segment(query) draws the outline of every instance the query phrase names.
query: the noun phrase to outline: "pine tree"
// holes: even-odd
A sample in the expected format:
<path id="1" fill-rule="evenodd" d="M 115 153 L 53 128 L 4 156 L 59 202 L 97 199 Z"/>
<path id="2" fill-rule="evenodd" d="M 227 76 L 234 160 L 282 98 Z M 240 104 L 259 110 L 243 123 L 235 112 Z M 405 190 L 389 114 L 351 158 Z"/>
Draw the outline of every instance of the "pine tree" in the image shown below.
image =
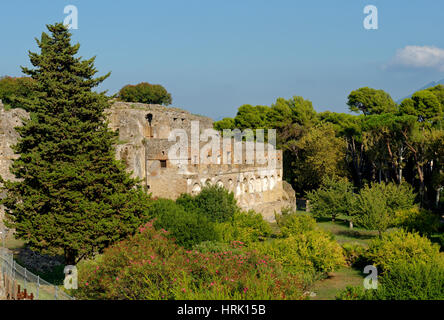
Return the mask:
<path id="1" fill-rule="evenodd" d="M 41 53 L 28 53 L 34 69 L 22 67 L 22 71 L 36 81 L 35 94 L 29 99 L 22 99 L 23 107 L 31 113 L 31 119 L 18 129 L 20 139 L 13 149 L 20 157 L 13 162 L 10 170 L 18 178 L 18 182 L 2 181 L 8 196 L 2 201 L 6 208 L 7 226 L 15 229 L 16 237 L 24 239 L 30 248 L 45 254 L 64 255 L 66 264 L 74 265 L 81 259 L 101 252 L 104 248 L 134 232 L 149 203 L 148 198 L 136 180 L 126 173 L 124 164 L 116 160 L 113 146 L 117 141 L 117 135 L 109 129 L 103 113 L 110 104 L 105 94 L 92 91 L 110 75 L 93 78 L 97 71 L 94 66 L 95 57 L 88 60 L 75 57 L 79 50 L 80 44 L 71 45 L 71 35 L 63 24 L 47 25 L 50 34 L 43 32 L 40 40 L 36 39 Z"/>

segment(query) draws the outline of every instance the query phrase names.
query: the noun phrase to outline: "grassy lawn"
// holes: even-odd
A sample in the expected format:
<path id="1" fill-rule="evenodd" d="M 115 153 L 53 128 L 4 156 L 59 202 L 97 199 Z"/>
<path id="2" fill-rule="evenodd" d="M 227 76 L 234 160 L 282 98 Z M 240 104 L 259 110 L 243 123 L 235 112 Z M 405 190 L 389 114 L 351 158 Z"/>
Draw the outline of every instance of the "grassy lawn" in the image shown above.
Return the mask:
<path id="1" fill-rule="evenodd" d="M 337 219 L 334 223 L 330 220 L 324 219 L 326 220 L 318 220 L 318 225 L 323 229 L 332 233 L 340 244 L 349 243 L 359 244 L 364 246 L 368 245 L 369 241 L 378 235 L 378 231 L 371 231 L 356 227 L 352 229 L 349 228 L 349 223 L 341 219 Z"/>
<path id="2" fill-rule="evenodd" d="M 330 274 L 329 278 L 316 282 L 311 290 L 317 294 L 312 300 L 334 300 L 337 294 L 348 286 L 357 286 L 362 285 L 364 277 L 361 270 L 359 270 L 349 267 L 343 267 L 338 270 Z M 348 221 L 340 218 L 333 222 L 329 219 L 318 219 L 318 223 L 319 227 L 333 234 L 337 242 L 341 244 L 347 243 L 358 244 L 362 246 L 367 247 L 370 240 L 379 235 L 377 231 L 371 231 L 356 227 L 350 230 Z"/>
<path id="3" fill-rule="evenodd" d="M 326 279 L 318 281 L 314 285 L 311 289 L 311 291 L 316 293 L 316 297 L 311 298 L 311 300 L 334 300 L 337 294 L 348 286 L 358 286 L 363 284 L 363 280 L 364 278 L 361 271 L 351 268 L 343 267 L 335 272 L 331 273 L 330 277 Z"/>
<path id="4" fill-rule="evenodd" d="M 11 251 L 15 251 L 16 250 L 24 247 L 24 241 L 15 239 L 14 236 L 10 235 L 8 235 L 8 236 L 5 240 L 5 247 L 11 250 Z"/>
<path id="5" fill-rule="evenodd" d="M 316 297 L 310 298 L 313 300 L 334 300 L 337 294 L 348 286 L 358 286 L 363 284 L 364 275 L 362 274 L 362 270 L 355 269 L 351 267 L 343 267 L 329 274 L 328 279 L 319 280 L 311 287 L 310 291 L 316 293 Z M 350 243 L 367 247 L 371 239 L 372 239 L 378 236 L 378 232 L 376 231 L 367 230 L 357 227 L 350 229 L 349 224 L 345 217 L 338 217 L 334 223 L 329 219 L 317 219 L 318 226 L 322 229 L 333 234 L 336 240 L 339 244 Z M 274 230 L 278 230 L 278 226 L 272 226 Z M 305 212 L 297 212 L 300 214 L 310 214 Z"/>
<path id="6" fill-rule="evenodd" d="M 65 266 L 61 265 L 53 268 L 53 269 L 46 272 L 39 272 L 27 265 L 28 270 L 36 275 L 40 276 L 40 278 L 50 283 L 58 286 L 63 285 L 64 275 L 63 271 Z M 24 266 L 24 263 L 19 259 L 17 255 L 19 250 L 24 248 L 25 242 L 22 240 L 15 239 L 13 235 L 9 234 L 5 241 L 5 247 L 12 251 L 14 254 L 14 260 L 20 265 Z M 45 293 L 45 290 L 41 291 Z"/>

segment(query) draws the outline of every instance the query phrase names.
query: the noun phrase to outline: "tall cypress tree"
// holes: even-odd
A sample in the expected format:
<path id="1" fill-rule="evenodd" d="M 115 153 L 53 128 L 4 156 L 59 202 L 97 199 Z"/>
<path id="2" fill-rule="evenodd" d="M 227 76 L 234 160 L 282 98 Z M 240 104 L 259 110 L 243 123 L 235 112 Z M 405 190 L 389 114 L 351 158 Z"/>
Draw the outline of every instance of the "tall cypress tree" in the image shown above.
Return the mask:
<path id="1" fill-rule="evenodd" d="M 36 81 L 35 93 L 31 99 L 22 99 L 22 106 L 31 113 L 30 120 L 17 129 L 21 137 L 13 149 L 20 157 L 13 162 L 10 170 L 18 178 L 18 182 L 2 181 L 8 196 L 3 200 L 6 210 L 7 226 L 15 229 L 16 237 L 24 239 L 31 249 L 48 254 L 64 254 L 66 264 L 75 264 L 81 259 L 99 252 L 112 243 L 134 232 L 139 224 L 140 219 L 148 205 L 148 197 L 139 185 L 125 170 L 124 164 L 116 160 L 113 146 L 117 140 L 117 135 L 109 129 L 103 113 L 109 105 L 105 92 L 99 93 L 92 91 L 110 75 L 93 78 L 97 72 L 94 66 L 95 57 L 88 60 L 75 57 L 79 50 L 79 44 L 71 45 L 71 35 L 63 24 L 47 25 L 50 34 L 43 33 L 40 40 L 36 39 L 41 53 L 28 53 L 34 69 L 22 68 L 23 72 Z"/>

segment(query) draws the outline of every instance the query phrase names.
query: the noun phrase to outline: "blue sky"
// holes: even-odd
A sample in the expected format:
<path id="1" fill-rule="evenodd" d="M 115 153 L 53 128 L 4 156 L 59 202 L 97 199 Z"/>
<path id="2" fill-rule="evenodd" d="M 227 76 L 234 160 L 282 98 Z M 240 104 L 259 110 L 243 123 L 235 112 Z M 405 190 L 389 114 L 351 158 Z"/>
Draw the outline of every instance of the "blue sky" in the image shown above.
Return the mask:
<path id="1" fill-rule="evenodd" d="M 65 19 L 64 6 L 71 4 L 77 6 L 79 13 L 79 30 L 73 30 L 74 40 L 81 43 L 80 55 L 87 57 L 97 55 L 96 65 L 101 74 L 112 71 L 112 75 L 101 87 L 115 93 L 125 84 L 145 81 L 164 85 L 173 94 L 173 105 L 217 119 L 234 115 L 241 104 L 270 105 L 279 97 L 290 98 L 296 94 L 312 101 L 317 111 L 347 112 L 346 99 L 351 90 L 366 86 L 387 90 L 395 100 L 406 95 L 432 81 L 444 78 L 444 39 L 441 34 L 444 27 L 444 2 L 435 0 L 312 0 L 308 1 L 284 0 L 205 0 L 169 1 L 129 0 L 125 1 L 85 0 L 56 1 L 52 0 L 16 0 L 0 2 L 0 75 L 20 75 L 20 65 L 29 65 L 27 51 L 36 51 L 34 37 L 39 37 L 47 23 L 61 22 Z M 378 9 L 379 30 L 366 30 L 363 26 L 365 5 L 375 5 Z"/>

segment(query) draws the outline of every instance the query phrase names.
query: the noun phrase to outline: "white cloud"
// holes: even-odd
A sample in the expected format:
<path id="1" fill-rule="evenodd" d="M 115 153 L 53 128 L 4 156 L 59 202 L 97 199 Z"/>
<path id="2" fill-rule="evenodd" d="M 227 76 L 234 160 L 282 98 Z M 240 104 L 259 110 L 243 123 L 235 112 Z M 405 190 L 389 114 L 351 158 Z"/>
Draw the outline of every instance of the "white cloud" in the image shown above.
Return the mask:
<path id="1" fill-rule="evenodd" d="M 444 72 L 444 49 L 439 48 L 431 46 L 406 46 L 405 48 L 399 49 L 389 65 L 389 67 L 417 68 L 425 68 L 436 69 Z"/>

